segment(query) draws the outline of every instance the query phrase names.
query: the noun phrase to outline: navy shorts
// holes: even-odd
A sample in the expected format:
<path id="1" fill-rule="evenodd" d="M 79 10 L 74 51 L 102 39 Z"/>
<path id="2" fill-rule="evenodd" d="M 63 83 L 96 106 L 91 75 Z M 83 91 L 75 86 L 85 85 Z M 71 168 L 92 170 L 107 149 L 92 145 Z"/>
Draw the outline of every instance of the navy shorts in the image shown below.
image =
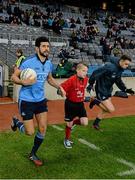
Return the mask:
<path id="1" fill-rule="evenodd" d="M 111 94 L 104 95 L 104 94 L 100 92 L 96 92 L 96 98 L 101 101 L 102 101 L 106 100 L 111 97 Z"/>
<path id="2" fill-rule="evenodd" d="M 65 102 L 65 121 L 69 122 L 73 120 L 75 117 L 79 117 L 79 118 L 83 117 L 87 117 L 87 114 L 85 109 L 84 104 L 83 102 L 72 102 L 66 99 Z"/>
<path id="3" fill-rule="evenodd" d="M 19 100 L 19 110 L 21 115 L 23 119 L 24 120 L 28 120 L 33 119 L 34 115 L 39 114 L 45 112 L 49 111 L 48 110 L 47 104 L 47 100 L 45 99 L 39 102 L 29 102 L 21 100 Z"/>

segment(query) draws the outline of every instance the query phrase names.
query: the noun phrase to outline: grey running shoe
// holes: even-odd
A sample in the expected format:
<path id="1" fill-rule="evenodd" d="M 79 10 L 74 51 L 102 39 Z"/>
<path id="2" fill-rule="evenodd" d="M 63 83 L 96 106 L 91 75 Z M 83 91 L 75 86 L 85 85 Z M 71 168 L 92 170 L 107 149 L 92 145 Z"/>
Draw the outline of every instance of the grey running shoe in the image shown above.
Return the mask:
<path id="1" fill-rule="evenodd" d="M 70 140 L 66 139 L 64 139 L 64 144 L 65 148 L 69 148 L 68 149 L 72 148 L 72 145 L 70 144 L 72 144 Z"/>

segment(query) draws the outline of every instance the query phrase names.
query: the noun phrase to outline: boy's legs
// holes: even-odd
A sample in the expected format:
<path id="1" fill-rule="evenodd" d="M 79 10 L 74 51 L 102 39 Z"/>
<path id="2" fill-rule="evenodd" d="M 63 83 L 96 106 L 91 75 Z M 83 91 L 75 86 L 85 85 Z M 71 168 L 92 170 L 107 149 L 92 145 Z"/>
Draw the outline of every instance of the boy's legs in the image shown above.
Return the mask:
<path id="1" fill-rule="evenodd" d="M 74 107 L 75 106 L 74 103 L 73 103 L 70 101 L 66 99 L 65 102 L 65 123 L 66 121 L 65 133 L 64 144 L 65 148 L 72 148 L 72 146 L 70 140 L 71 132 L 73 124 L 73 120 L 76 116 L 75 114 L 76 110 L 75 112 Z"/>
<path id="2" fill-rule="evenodd" d="M 81 117 L 80 119 L 81 125 L 86 126 L 88 125 L 88 118 L 86 117 Z"/>
<path id="3" fill-rule="evenodd" d="M 72 148 L 72 144 L 71 146 L 72 142 L 73 141 L 70 141 L 71 134 L 73 123 L 73 121 L 69 121 L 71 122 L 66 122 L 65 133 L 64 146 L 67 148 Z"/>
<path id="4" fill-rule="evenodd" d="M 71 144 L 73 143 L 70 139 L 73 125 L 82 125 L 87 126 L 88 124 L 88 118 L 86 117 L 82 117 L 80 118 L 75 118 L 75 119 L 71 121 L 66 123 L 65 134 L 64 144 L 66 148 L 72 148 L 72 145 Z"/>
<path id="5" fill-rule="evenodd" d="M 80 102 L 82 103 L 77 103 L 71 102 L 67 100 L 65 102 L 65 118 L 66 124 L 65 133 L 65 137 L 64 144 L 66 148 L 72 148 L 70 139 L 72 128 L 75 125 L 86 125 L 88 124 L 88 120 L 87 115 L 85 108 L 84 103 Z M 67 143 L 67 147 L 66 145 Z"/>

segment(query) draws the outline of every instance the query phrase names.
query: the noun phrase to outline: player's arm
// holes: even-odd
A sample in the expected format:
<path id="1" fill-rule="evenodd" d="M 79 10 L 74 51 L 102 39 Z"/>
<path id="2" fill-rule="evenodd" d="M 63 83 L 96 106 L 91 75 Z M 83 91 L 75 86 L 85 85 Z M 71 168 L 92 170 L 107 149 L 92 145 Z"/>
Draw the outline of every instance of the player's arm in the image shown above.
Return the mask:
<path id="1" fill-rule="evenodd" d="M 97 79 L 105 73 L 110 69 L 109 65 L 105 65 L 95 70 L 92 74 L 89 79 L 89 84 L 92 84 L 93 85 Z"/>
<path id="2" fill-rule="evenodd" d="M 49 84 L 57 89 L 58 89 L 60 85 L 59 85 L 55 79 L 53 78 L 51 73 L 49 73 L 47 80 Z"/>
<path id="3" fill-rule="evenodd" d="M 34 82 L 35 84 L 35 79 L 29 79 L 21 80 L 20 77 L 21 70 L 17 68 L 14 72 L 11 77 L 11 80 L 16 84 L 25 86 L 32 85 Z"/>
<path id="4" fill-rule="evenodd" d="M 121 78 L 121 76 L 117 76 L 115 83 L 120 90 L 125 91 L 127 89 L 124 83 Z"/>
<path id="5" fill-rule="evenodd" d="M 104 65 L 104 66 L 99 68 L 94 71 L 93 72 L 89 79 L 88 84 L 89 84 L 87 88 L 87 90 L 90 94 L 91 89 L 93 89 L 93 86 L 96 80 L 101 76 L 108 71 L 109 67 L 108 65 Z"/>
<path id="6" fill-rule="evenodd" d="M 16 84 L 23 85 L 23 83 L 21 79 L 20 80 L 20 76 L 21 70 L 19 69 L 17 67 L 11 77 L 11 80 Z"/>
<path id="7" fill-rule="evenodd" d="M 65 93 L 65 97 L 68 93 L 70 89 L 71 91 L 72 85 L 72 79 L 70 78 L 66 80 L 60 84 L 60 86 L 63 90 Z M 60 88 L 57 92 L 57 94 L 61 95 L 61 90 Z"/>
<path id="8" fill-rule="evenodd" d="M 58 90 L 60 90 L 62 94 L 60 95 L 65 96 L 66 94 L 66 93 L 62 87 L 61 88 L 60 84 L 58 84 L 54 78 L 53 78 L 51 73 L 49 73 L 47 80 L 50 85 L 54 87 Z"/>
<path id="9" fill-rule="evenodd" d="M 121 76 L 118 76 L 116 79 L 115 83 L 120 90 L 124 92 L 128 93 L 132 95 L 134 94 L 134 90 L 133 92 L 132 88 L 128 89 L 127 88 L 121 78 Z"/>

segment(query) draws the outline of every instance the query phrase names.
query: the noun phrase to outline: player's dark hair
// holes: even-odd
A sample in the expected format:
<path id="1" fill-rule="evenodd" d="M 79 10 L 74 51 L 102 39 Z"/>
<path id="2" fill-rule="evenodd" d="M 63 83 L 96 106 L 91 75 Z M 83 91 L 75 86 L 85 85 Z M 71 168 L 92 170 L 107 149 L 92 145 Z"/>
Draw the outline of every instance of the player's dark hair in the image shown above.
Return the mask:
<path id="1" fill-rule="evenodd" d="M 120 60 L 125 60 L 123 61 L 127 60 L 131 62 L 132 60 L 129 56 L 125 55 L 122 55 L 120 58 Z"/>
<path id="2" fill-rule="evenodd" d="M 35 42 L 35 46 L 38 47 L 40 47 L 41 42 L 48 42 L 49 44 L 49 39 L 47 37 L 41 36 L 42 37 L 38 37 Z"/>

